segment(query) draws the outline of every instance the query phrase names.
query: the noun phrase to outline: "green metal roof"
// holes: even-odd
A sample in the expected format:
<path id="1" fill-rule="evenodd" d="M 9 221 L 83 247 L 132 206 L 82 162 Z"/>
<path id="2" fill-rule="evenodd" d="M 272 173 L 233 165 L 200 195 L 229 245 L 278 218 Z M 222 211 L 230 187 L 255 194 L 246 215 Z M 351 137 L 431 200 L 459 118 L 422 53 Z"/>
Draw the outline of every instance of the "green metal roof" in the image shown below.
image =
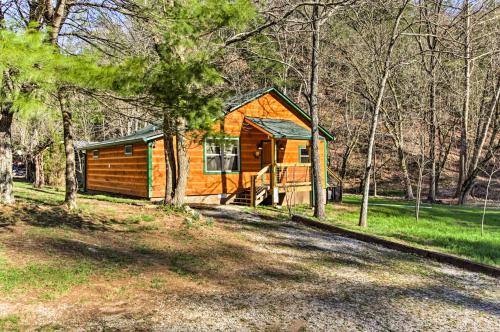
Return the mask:
<path id="1" fill-rule="evenodd" d="M 279 119 L 259 118 L 249 117 L 245 117 L 245 119 L 264 130 L 266 132 L 270 134 L 274 138 L 304 139 L 311 139 L 311 131 L 298 125 L 292 121 L 289 120 Z"/>
<path id="2" fill-rule="evenodd" d="M 147 142 L 157 138 L 163 136 L 161 128 L 155 125 L 149 125 L 144 128 L 130 135 L 122 137 L 115 138 L 100 142 L 90 143 L 80 148 L 86 150 L 94 149 L 103 147 L 119 145 L 140 142 Z"/>
<path id="3" fill-rule="evenodd" d="M 303 110 L 278 89 L 274 87 L 268 87 L 266 88 L 260 89 L 249 93 L 234 97 L 225 104 L 226 105 L 225 114 L 230 113 L 255 100 L 268 93 L 273 93 L 279 97 L 283 101 L 289 105 L 307 121 L 311 122 L 311 118 L 309 114 Z M 323 127 L 319 126 L 320 131 L 325 137 L 328 140 L 334 141 L 336 137 Z"/>

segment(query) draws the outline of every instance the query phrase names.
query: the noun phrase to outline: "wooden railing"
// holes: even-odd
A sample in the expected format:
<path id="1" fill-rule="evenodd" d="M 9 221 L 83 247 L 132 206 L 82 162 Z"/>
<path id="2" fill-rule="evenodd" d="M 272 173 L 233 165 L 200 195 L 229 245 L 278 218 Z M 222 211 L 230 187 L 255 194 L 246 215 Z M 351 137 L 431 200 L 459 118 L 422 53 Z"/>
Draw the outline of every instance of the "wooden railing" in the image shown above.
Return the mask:
<path id="1" fill-rule="evenodd" d="M 312 182 L 312 169 L 310 163 L 277 163 L 273 165 L 268 165 L 263 168 L 255 175 L 251 176 L 250 201 L 252 206 L 254 207 L 260 204 L 269 194 L 274 195 L 278 193 L 277 189 L 286 191 L 291 188 L 295 188 L 299 191 L 301 187 L 310 186 Z M 273 197 L 273 204 L 275 197 Z"/>
<path id="2" fill-rule="evenodd" d="M 276 166 L 276 186 L 285 186 L 289 185 L 293 186 L 304 185 L 310 185 L 312 177 L 312 169 L 310 163 L 277 163 Z"/>
<path id="3" fill-rule="evenodd" d="M 255 175 L 251 176 L 251 186 L 250 195 L 251 206 L 254 207 L 261 203 L 266 197 L 268 188 L 270 187 L 272 182 L 271 179 L 273 173 L 271 169 L 271 165 L 268 165 L 263 168 Z"/>

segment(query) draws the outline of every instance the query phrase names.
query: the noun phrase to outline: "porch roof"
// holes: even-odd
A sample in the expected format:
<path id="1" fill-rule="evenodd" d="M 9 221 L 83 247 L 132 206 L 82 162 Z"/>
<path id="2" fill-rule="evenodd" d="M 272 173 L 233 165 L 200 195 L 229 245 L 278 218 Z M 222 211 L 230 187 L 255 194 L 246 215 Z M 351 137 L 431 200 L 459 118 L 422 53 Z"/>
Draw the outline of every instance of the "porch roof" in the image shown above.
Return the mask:
<path id="1" fill-rule="evenodd" d="M 245 120 L 267 134 L 274 138 L 306 139 L 311 139 L 311 131 L 298 125 L 290 120 L 280 119 L 261 118 L 249 117 L 245 117 Z"/>

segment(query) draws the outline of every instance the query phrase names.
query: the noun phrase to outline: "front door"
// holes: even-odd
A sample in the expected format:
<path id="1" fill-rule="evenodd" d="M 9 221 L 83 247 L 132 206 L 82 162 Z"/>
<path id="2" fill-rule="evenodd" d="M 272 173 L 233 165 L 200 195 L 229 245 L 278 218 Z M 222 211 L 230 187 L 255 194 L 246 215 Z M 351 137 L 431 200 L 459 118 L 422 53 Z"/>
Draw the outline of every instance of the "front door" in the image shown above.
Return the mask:
<path id="1" fill-rule="evenodd" d="M 263 140 L 262 143 L 261 163 L 261 168 L 262 168 L 272 163 L 272 156 L 271 141 L 269 140 Z"/>

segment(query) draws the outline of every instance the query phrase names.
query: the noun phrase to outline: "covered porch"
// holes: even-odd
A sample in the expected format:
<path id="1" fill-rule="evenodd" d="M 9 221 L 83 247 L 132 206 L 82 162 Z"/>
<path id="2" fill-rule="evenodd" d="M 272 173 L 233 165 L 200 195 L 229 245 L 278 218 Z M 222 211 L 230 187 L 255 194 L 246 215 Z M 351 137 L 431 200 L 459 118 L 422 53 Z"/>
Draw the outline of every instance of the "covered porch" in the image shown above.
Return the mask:
<path id="1" fill-rule="evenodd" d="M 270 197 L 271 205 L 286 204 L 294 204 L 298 196 L 306 197 L 309 202 L 312 189 L 312 170 L 310 156 L 311 131 L 289 120 L 245 117 L 244 122 L 246 131 L 253 134 L 248 135 L 249 139 L 255 144 L 254 156 L 260 160 L 260 170 L 250 173 L 249 186 L 245 185 L 245 191 L 239 195 L 239 203 L 247 203 L 244 205 L 257 206 Z M 322 174 L 326 169 L 326 143 L 323 138 L 320 143 L 322 166 Z M 242 135 L 242 146 L 250 146 L 245 141 L 245 135 Z M 323 180 L 326 181 L 326 173 Z"/>

